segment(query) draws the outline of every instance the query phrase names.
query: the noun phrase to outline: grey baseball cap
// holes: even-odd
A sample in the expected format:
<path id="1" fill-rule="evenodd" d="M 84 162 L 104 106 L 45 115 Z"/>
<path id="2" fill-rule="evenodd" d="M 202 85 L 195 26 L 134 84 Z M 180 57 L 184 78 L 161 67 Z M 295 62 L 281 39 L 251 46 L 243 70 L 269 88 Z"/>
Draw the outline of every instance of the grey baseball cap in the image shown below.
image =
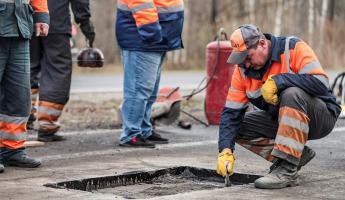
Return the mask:
<path id="1" fill-rule="evenodd" d="M 263 33 L 261 31 L 257 26 L 250 24 L 244 24 L 234 31 L 230 37 L 231 47 L 232 45 L 232 51 L 227 61 L 227 63 L 232 64 L 239 64 L 243 62 L 246 58 L 248 54 L 248 49 L 256 45 L 259 40 L 259 39 L 263 37 Z"/>

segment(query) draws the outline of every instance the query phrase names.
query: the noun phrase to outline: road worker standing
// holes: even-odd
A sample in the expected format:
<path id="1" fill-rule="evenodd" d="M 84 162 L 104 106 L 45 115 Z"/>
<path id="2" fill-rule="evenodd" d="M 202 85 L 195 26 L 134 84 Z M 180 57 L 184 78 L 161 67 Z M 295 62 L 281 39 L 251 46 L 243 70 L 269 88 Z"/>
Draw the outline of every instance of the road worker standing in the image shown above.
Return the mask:
<path id="1" fill-rule="evenodd" d="M 30 67 L 29 40 L 33 32 L 38 36 L 47 36 L 49 28 L 49 17 L 47 4 L 47 0 L 0 0 L 0 79 L 1 83 L 0 98 L 0 172 L 4 172 L 4 166 L 12 166 L 33 168 L 37 167 L 41 164 L 40 160 L 28 157 L 25 150 L 24 144 L 27 132 L 26 125 L 30 112 Z"/>
<path id="2" fill-rule="evenodd" d="M 341 109 L 330 89 L 328 78 L 312 49 L 303 41 L 296 37 L 277 37 L 270 34 L 264 34 L 254 25 L 247 24 L 241 26 L 232 33 L 230 40 L 233 50 L 229 58 L 228 62 L 232 64 L 238 64 L 233 74 L 227 98 L 225 107 L 222 113 L 219 131 L 219 152 L 217 164 L 217 172 L 221 175 L 232 174 L 235 160 L 234 154 L 235 142 L 273 163 L 267 175 L 255 181 L 255 188 L 281 188 L 297 185 L 298 171 L 315 156 L 315 152 L 306 145 L 307 140 L 319 139 L 324 137 L 330 133 L 336 122 Z M 245 112 L 249 102 L 259 109 L 250 112 Z"/>
<path id="3" fill-rule="evenodd" d="M 76 23 L 80 24 L 80 28 L 87 39 L 91 48 L 95 38 L 95 34 L 92 22 L 90 20 L 91 16 L 89 6 L 89 0 L 48 0 L 48 4 L 51 20 L 49 34 L 46 38 L 33 37 L 30 43 L 31 71 L 31 81 L 32 103 L 33 108 L 28 123 L 28 129 L 33 129 L 33 124 L 36 119 L 38 120 L 38 140 L 45 142 L 62 141 L 66 138 L 58 133 L 60 126 L 58 120 L 62 113 L 64 107 L 69 99 L 72 70 L 72 62 L 71 47 L 70 43 L 72 28 L 71 21 L 70 6 Z"/>
<path id="4" fill-rule="evenodd" d="M 184 17 L 184 7 L 183 0 L 117 0 L 117 7 L 116 32 L 117 41 L 121 49 L 121 57 L 124 70 L 124 98 L 122 108 L 123 131 L 120 137 L 120 145 L 130 147 L 146 147 L 151 148 L 155 147 L 155 143 L 168 143 L 168 139 L 162 137 L 152 130 L 151 117 L 151 108 L 157 97 L 159 86 L 162 64 L 165 60 L 166 52 L 182 48 L 183 46 L 181 37 Z"/>

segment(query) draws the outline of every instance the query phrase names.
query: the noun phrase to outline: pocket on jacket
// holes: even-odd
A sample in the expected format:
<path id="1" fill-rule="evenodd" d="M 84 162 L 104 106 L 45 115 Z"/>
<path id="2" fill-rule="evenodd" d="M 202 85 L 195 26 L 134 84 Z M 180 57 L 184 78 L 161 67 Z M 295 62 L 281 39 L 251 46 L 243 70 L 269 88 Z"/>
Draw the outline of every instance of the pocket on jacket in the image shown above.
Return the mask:
<path id="1" fill-rule="evenodd" d="M 162 28 L 162 32 L 163 40 L 165 43 L 169 48 L 170 49 L 174 49 L 182 44 L 181 42 L 181 38 L 183 22 L 183 16 L 180 15 L 176 13 L 160 13 L 159 16 L 159 21 Z"/>
<path id="2" fill-rule="evenodd" d="M 162 22 L 170 21 L 178 19 L 180 17 L 176 14 L 178 13 L 160 13 L 159 16 L 159 21 Z"/>

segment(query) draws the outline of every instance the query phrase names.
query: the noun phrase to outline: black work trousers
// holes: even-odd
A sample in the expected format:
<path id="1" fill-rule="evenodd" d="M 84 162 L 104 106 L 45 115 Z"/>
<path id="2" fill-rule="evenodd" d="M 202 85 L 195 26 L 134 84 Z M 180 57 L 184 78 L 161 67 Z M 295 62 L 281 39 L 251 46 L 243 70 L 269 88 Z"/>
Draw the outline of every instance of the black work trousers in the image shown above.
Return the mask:
<path id="1" fill-rule="evenodd" d="M 271 115 L 264 111 L 254 111 L 246 113 L 239 132 L 236 139 L 236 143 L 237 143 L 253 152 L 270 161 L 274 158 L 272 156 L 286 160 L 291 163 L 298 165 L 302 151 L 307 140 L 319 139 L 328 135 L 332 130 L 338 118 L 328 110 L 325 103 L 318 98 L 311 96 L 302 90 L 296 87 L 291 87 L 283 91 L 280 96 L 279 113 L 279 119 L 272 119 Z"/>
<path id="2" fill-rule="evenodd" d="M 31 71 L 31 89 L 39 89 L 39 101 L 45 101 L 65 105 L 68 101 L 69 97 L 71 81 L 72 69 L 72 61 L 70 41 L 70 34 L 50 34 L 46 37 L 33 37 L 30 43 Z"/>

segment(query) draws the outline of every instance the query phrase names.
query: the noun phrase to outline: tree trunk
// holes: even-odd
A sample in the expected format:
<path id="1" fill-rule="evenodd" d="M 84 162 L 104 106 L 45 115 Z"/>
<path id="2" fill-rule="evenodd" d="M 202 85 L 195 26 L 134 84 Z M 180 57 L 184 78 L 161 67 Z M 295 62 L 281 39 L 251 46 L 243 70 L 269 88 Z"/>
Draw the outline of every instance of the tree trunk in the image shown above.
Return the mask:
<path id="1" fill-rule="evenodd" d="M 308 17 L 308 38 L 310 46 L 312 46 L 313 42 L 314 25 L 314 0 L 309 0 L 309 4 Z"/>
<path id="2" fill-rule="evenodd" d="M 333 22 L 334 18 L 334 15 L 335 11 L 334 13 L 335 7 L 335 0 L 330 0 L 329 3 L 328 16 L 328 20 L 331 22 Z"/>
<path id="3" fill-rule="evenodd" d="M 249 9 L 249 19 L 250 23 L 254 24 L 255 22 L 255 0 L 249 0 L 248 3 L 249 7 L 248 5 Z"/>
<path id="4" fill-rule="evenodd" d="M 217 0 L 212 0 L 211 3 L 211 15 L 210 20 L 211 24 L 215 24 L 216 23 L 217 13 Z"/>
<path id="5" fill-rule="evenodd" d="M 328 7 L 329 3 L 328 0 L 323 0 L 322 2 L 322 6 L 320 20 L 320 39 L 318 50 L 319 48 L 319 52 L 320 50 L 323 46 L 325 38 L 324 39 L 325 26 L 327 14 Z"/>
<path id="6" fill-rule="evenodd" d="M 276 12 L 275 21 L 274 34 L 276 35 L 280 35 L 281 33 L 281 26 L 282 22 L 281 24 L 282 18 L 283 4 L 284 4 L 283 0 L 277 0 L 277 8 Z"/>

